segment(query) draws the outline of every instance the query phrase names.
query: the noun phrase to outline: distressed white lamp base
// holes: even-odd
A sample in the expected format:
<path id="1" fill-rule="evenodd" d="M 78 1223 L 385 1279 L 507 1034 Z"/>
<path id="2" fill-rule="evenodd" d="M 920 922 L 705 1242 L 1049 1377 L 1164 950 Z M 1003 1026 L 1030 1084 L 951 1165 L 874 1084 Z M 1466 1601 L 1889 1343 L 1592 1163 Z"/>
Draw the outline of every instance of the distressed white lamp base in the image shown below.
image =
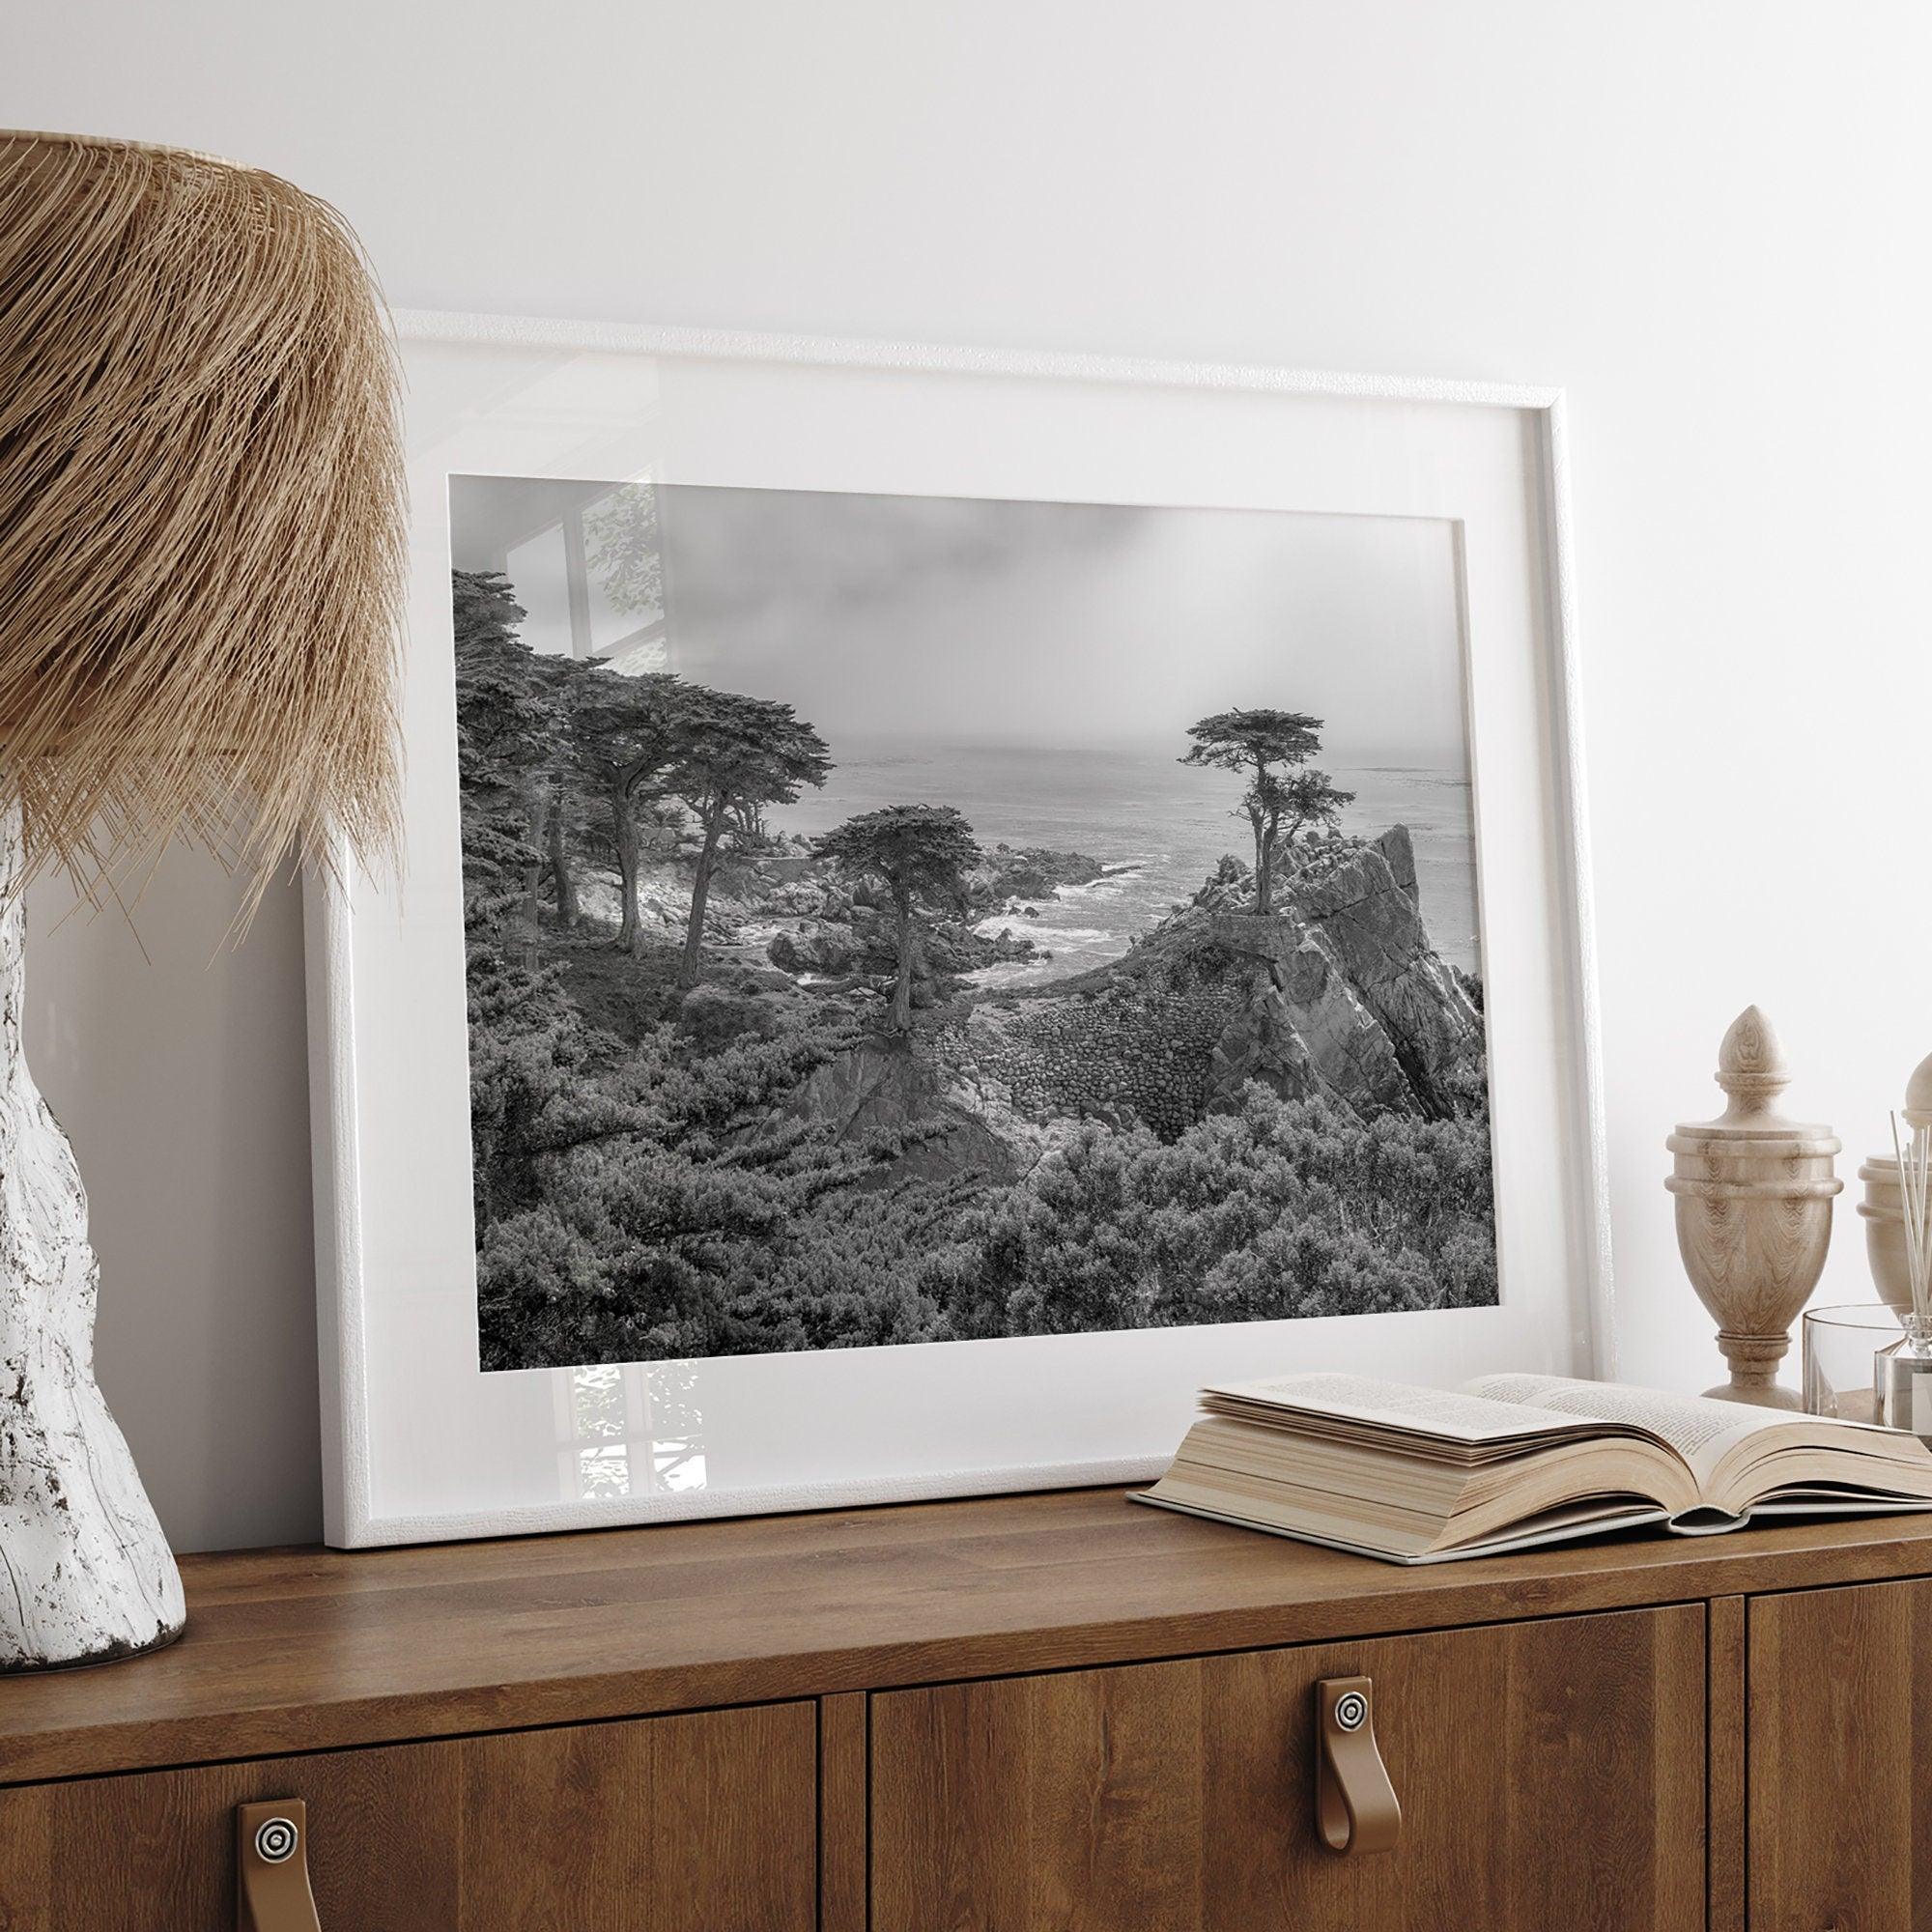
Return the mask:
<path id="1" fill-rule="evenodd" d="M 87 1237 L 87 1202 L 69 1142 L 32 1080 L 22 1048 L 24 911 L 18 879 L 19 824 L 16 813 L 0 823 L 0 1673 L 105 1662 L 167 1644 L 184 1629 L 185 1607 L 180 1574 L 128 1451 L 93 1377 L 93 1341 L 99 1269 Z"/>

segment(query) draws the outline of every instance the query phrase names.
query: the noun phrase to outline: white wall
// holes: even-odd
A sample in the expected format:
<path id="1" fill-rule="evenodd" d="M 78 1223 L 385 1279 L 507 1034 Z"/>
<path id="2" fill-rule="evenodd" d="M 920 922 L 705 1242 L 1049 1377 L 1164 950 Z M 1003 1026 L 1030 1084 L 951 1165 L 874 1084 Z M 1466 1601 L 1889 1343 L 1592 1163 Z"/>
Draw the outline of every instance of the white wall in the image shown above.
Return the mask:
<path id="1" fill-rule="evenodd" d="M 1536 0 L 1226 0 L 1195 7 L 1105 0 L 777 0 L 322 2 L 67 0 L 14 14 L 0 81 L 0 122 L 178 141 L 264 164 L 334 200 L 359 228 L 398 304 L 1564 383 L 1571 396 L 1624 1361 L 1630 1375 L 1698 1387 L 1719 1368 L 1673 1248 L 1662 1142 L 1675 1121 L 1712 1111 L 1718 1037 L 1750 999 L 1775 1016 L 1801 1072 L 1791 1099 L 1840 1129 L 1849 1177 L 1932 1037 L 1932 930 L 1923 869 L 1928 661 L 1927 184 L 1932 13 L 1909 0 L 1634 0 L 1593 8 Z M 37 1065 L 82 1152 L 105 1273 L 99 1367 L 171 1532 L 184 1548 L 314 1536 L 319 1520 L 298 899 L 272 895 L 243 954 L 215 956 L 230 899 L 209 867 L 171 863 L 139 918 L 152 964 L 111 921 L 71 925 L 37 950 L 33 980 Z M 1861 1225 L 1844 1210 L 1825 1285 L 1834 1298 L 1865 1298 Z"/>

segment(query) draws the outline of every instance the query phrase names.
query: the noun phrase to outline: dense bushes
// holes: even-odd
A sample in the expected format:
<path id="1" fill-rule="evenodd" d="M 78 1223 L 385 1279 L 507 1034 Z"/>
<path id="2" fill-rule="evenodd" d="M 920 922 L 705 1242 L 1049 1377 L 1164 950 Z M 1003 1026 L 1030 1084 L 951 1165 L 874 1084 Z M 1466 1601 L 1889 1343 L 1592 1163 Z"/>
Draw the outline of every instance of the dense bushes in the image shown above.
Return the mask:
<path id="1" fill-rule="evenodd" d="M 1366 1124 L 1321 1099 L 1288 1102 L 1252 1084 L 1239 1113 L 1208 1118 L 1165 1145 L 1151 1134 L 1083 1123 L 1021 1182 L 963 1215 L 957 1243 L 924 1277 L 957 1336 L 1051 1333 L 1471 1305 L 1496 1297 L 1487 1119 L 1431 1122 L 1387 1116 Z"/>
<path id="2" fill-rule="evenodd" d="M 777 1104 L 843 1042 L 835 1030 L 747 1039 L 690 1063 L 691 1043 L 667 1026 L 634 1047 L 590 1032 L 559 1009 L 541 975 L 501 974 L 486 1020 L 472 1028 L 481 1319 L 486 1367 L 512 1367 L 1142 1327 L 1484 1304 L 1496 1296 L 1487 1120 L 1363 1122 L 1321 1100 L 1288 1102 L 1251 1086 L 1239 1113 L 1207 1118 L 1168 1144 L 1146 1130 L 1079 1123 L 1018 1182 L 892 1180 L 914 1131 L 879 1132 L 840 1145 L 822 1124 L 785 1119 Z"/>

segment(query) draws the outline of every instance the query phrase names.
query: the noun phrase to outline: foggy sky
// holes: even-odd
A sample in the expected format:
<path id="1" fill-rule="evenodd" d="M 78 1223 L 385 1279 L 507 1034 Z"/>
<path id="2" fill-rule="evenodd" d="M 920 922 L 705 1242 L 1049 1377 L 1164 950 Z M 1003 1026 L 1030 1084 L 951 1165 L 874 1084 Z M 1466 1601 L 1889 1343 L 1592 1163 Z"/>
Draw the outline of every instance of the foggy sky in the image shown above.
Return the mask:
<path id="1" fill-rule="evenodd" d="M 1465 732 L 1452 525 L 1438 521 L 1223 510 L 1149 508 L 660 485 L 657 490 L 671 665 L 693 680 L 788 701 L 830 741 L 896 739 L 1073 747 L 1177 741 L 1199 716 L 1236 706 L 1297 709 L 1323 719 L 1324 759 L 1389 753 L 1442 765 L 1463 763 Z"/>
<path id="2" fill-rule="evenodd" d="M 912 738 L 1076 746 L 1174 739 L 1197 717 L 1236 705 L 1301 710 L 1324 719 L 1324 752 L 1399 753 L 1437 763 L 1461 762 L 1465 736 L 1452 526 L 1447 522 L 1225 510 L 1169 509 L 663 486 L 659 489 L 672 662 L 691 678 L 789 701 L 828 738 Z"/>

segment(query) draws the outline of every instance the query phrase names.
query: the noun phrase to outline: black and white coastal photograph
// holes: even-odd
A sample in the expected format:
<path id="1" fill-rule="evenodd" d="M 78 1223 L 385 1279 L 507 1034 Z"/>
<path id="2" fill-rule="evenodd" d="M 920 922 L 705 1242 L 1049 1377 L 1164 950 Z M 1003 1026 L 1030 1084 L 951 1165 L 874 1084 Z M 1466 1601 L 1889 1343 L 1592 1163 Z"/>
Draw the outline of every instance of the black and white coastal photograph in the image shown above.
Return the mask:
<path id="1" fill-rule="evenodd" d="M 1427 520 L 457 475 L 450 489 L 479 1338 L 487 1371 L 1468 1307 L 1497 1300 L 1483 990 L 1460 603 L 1452 526 Z"/>

